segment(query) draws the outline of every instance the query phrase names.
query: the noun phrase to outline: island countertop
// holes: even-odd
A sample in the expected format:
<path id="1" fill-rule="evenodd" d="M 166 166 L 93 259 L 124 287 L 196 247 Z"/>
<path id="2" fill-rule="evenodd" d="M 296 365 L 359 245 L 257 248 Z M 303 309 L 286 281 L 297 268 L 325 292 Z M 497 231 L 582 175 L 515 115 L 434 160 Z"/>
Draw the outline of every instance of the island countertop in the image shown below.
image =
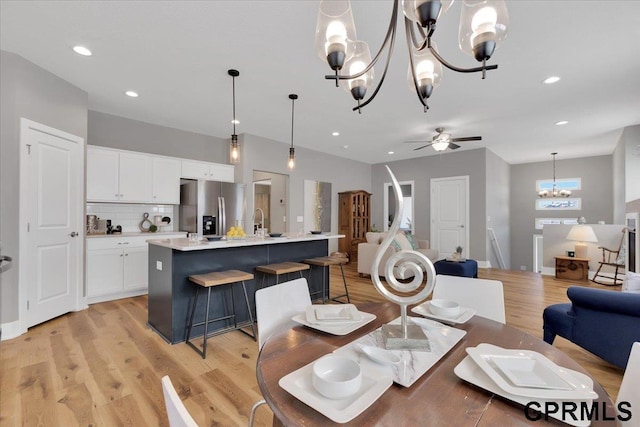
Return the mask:
<path id="1" fill-rule="evenodd" d="M 251 236 L 241 239 L 223 240 L 213 241 L 201 240 L 197 242 L 193 242 L 186 238 L 178 238 L 156 239 L 148 240 L 148 244 L 183 251 L 195 251 L 213 249 L 221 249 L 235 247 L 233 248 L 248 246 L 266 245 L 323 240 L 341 238 L 346 236 L 339 234 L 309 234 L 302 236 L 284 236 L 276 238 L 268 237 L 263 238 Z"/>

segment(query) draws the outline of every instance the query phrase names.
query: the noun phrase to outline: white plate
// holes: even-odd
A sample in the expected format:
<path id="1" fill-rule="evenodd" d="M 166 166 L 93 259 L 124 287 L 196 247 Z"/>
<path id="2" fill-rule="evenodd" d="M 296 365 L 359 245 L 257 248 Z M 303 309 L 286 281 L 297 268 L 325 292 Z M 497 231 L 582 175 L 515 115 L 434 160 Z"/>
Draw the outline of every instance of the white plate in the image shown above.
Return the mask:
<path id="1" fill-rule="evenodd" d="M 320 324 L 341 324 L 359 322 L 362 320 L 362 315 L 358 310 L 354 304 L 318 304 L 316 305 L 311 305 L 306 307 L 306 319 L 309 323 Z"/>
<path id="2" fill-rule="evenodd" d="M 515 386 L 522 387 L 548 389 L 569 390 L 573 389 L 563 378 L 556 374 L 555 367 L 550 367 L 536 358 L 528 356 L 490 356 L 490 360 L 497 369 L 501 371 Z"/>
<path id="3" fill-rule="evenodd" d="M 314 361 L 280 379 L 279 384 L 286 391 L 301 401 L 333 421 L 339 423 L 346 423 L 359 415 L 370 406 L 389 388 L 393 381 L 390 376 L 369 372 L 363 368 L 362 383 L 360 390 L 350 397 L 343 399 L 329 399 L 321 395 L 312 385 L 312 369 Z"/>
<path id="4" fill-rule="evenodd" d="M 414 383 L 452 349 L 466 335 L 466 331 L 450 327 L 444 327 L 434 328 L 421 326 L 423 331 L 427 335 L 431 347 L 431 351 L 411 350 L 384 350 L 400 357 L 400 362 L 396 364 L 381 364 L 372 360 L 359 349 L 361 345 L 384 349 L 384 342 L 380 328 L 334 351 L 335 354 L 345 356 L 357 360 L 363 369 L 369 371 L 376 370 L 381 375 L 391 375 L 395 383 L 408 388 Z M 400 318 L 392 320 L 391 324 L 400 324 Z"/>
<path id="5" fill-rule="evenodd" d="M 564 399 L 547 399 L 526 397 L 509 393 L 500 388 L 473 360 L 469 355 L 454 368 L 454 373 L 461 379 L 511 401 L 527 406 L 531 402 L 537 402 L 537 406 L 532 407 L 544 412 L 545 407 L 545 403 L 550 402 L 556 403 L 562 407 L 563 402 L 574 402 L 579 409 L 583 401 L 587 407 L 591 408 L 592 399 L 582 399 L 578 400 Z M 583 420 L 573 420 L 569 414 L 566 420 L 562 418 L 562 411 L 548 413 L 549 416 L 574 426 L 581 427 L 589 426 L 591 422 L 587 419 Z M 577 380 L 593 388 L 593 381 L 587 376 L 578 372 L 567 369 L 566 371 L 572 375 Z M 579 418 L 580 416 L 580 410 L 573 413 Z"/>
<path id="6" fill-rule="evenodd" d="M 484 372 L 503 390 L 511 394 L 528 397 L 548 399 L 595 399 L 599 396 L 592 390 L 592 385 L 584 383 L 568 373 L 566 369 L 558 366 L 541 354 L 533 351 L 516 349 L 505 349 L 489 344 L 484 343 L 474 347 L 470 347 L 465 350 Z M 495 366 L 494 359 L 507 357 L 527 357 L 546 367 L 552 373 L 561 379 L 571 388 L 562 390 L 534 387 L 522 387 L 512 384 L 504 373 Z"/>
<path id="7" fill-rule="evenodd" d="M 476 312 L 474 309 L 461 306 L 460 308 L 460 312 L 457 316 L 448 317 L 435 314 L 430 311 L 430 306 L 431 302 L 427 301 L 411 309 L 411 311 L 422 316 L 442 321 L 443 322 L 451 324 L 462 324 L 466 322 L 471 319 Z"/>
<path id="8" fill-rule="evenodd" d="M 320 331 L 335 335 L 346 335 L 373 321 L 377 317 L 373 314 L 364 312 L 358 312 L 363 316 L 361 320 L 357 322 L 341 323 L 336 324 L 335 322 L 331 323 L 324 322 L 322 323 L 312 323 L 307 321 L 306 317 L 306 313 L 301 313 L 292 317 L 292 320 L 298 323 Z"/>

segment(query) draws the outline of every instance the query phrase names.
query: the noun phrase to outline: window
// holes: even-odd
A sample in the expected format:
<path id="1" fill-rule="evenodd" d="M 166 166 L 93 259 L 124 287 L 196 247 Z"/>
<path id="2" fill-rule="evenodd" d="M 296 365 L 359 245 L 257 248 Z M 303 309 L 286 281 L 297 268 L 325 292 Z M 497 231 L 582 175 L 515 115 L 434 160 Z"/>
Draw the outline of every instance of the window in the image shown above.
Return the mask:
<path id="1" fill-rule="evenodd" d="M 565 179 L 556 179 L 556 190 L 581 190 L 581 178 L 569 178 Z M 547 179 L 543 180 L 536 180 L 536 191 L 547 190 L 551 191 L 553 188 L 553 179 Z"/>
<path id="2" fill-rule="evenodd" d="M 545 198 L 541 199 L 536 199 L 536 210 L 581 210 L 581 198 Z"/>

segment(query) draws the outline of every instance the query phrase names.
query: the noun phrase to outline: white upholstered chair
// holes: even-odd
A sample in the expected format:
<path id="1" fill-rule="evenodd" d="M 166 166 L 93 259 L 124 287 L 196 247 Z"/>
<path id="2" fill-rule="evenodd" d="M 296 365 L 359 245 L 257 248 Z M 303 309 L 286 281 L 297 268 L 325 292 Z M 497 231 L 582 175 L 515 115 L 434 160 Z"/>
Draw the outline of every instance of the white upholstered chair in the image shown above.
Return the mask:
<path id="1" fill-rule="evenodd" d="M 436 275 L 436 282 L 433 293 L 433 299 L 445 299 L 455 301 L 464 307 L 473 308 L 478 316 L 484 317 L 502 323 L 506 323 L 503 289 L 503 285 L 500 281 L 453 276 L 443 275 Z"/>
<path id="2" fill-rule="evenodd" d="M 291 327 L 295 323 L 290 319 L 295 315 L 305 311 L 307 306 L 311 305 L 311 300 L 307 280 L 306 278 L 300 278 L 294 280 L 263 288 L 257 291 L 255 296 L 257 327 L 258 325 L 258 341 L 259 349 L 261 349 L 267 339 L 275 333 L 285 330 Z M 252 406 L 249 422 L 249 426 L 253 425 L 256 409 L 261 405 L 267 403 L 261 399 Z"/>
<path id="3" fill-rule="evenodd" d="M 627 402 L 631 405 L 625 407 L 632 415 L 630 419 L 622 422 L 625 427 L 640 427 L 640 342 L 634 342 L 631 351 L 624 374 L 623 378 L 616 401 L 617 409 L 622 402 Z"/>
<path id="4" fill-rule="evenodd" d="M 161 379 L 166 409 L 170 427 L 199 427 L 187 410 L 177 393 L 168 375 L 166 375 Z"/>

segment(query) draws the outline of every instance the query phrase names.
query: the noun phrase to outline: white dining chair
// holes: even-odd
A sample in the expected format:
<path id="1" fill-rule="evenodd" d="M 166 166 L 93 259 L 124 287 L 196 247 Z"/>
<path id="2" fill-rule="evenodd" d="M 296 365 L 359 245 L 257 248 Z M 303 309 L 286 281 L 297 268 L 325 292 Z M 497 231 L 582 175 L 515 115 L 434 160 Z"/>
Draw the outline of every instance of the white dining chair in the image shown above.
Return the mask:
<path id="1" fill-rule="evenodd" d="M 622 402 L 626 402 L 622 405 L 631 413 L 631 417 L 627 420 L 621 422 L 626 427 L 640 427 L 640 342 L 634 342 L 630 354 L 616 401 L 616 408 L 619 408 Z M 619 415 L 624 416 L 624 414 Z"/>
<path id="2" fill-rule="evenodd" d="M 306 277 L 297 279 L 263 288 L 257 291 L 255 297 L 256 315 L 258 330 L 258 344 L 260 350 L 270 336 L 276 333 L 290 328 L 294 323 L 291 319 L 294 315 L 305 312 L 307 306 L 311 305 L 311 299 Z M 266 403 L 265 400 L 260 400 L 253 405 L 249 420 L 249 426 L 253 426 L 256 408 Z"/>
<path id="3" fill-rule="evenodd" d="M 437 275 L 433 295 L 433 299 L 441 299 L 452 300 L 460 304 L 460 306 L 471 308 L 475 310 L 477 315 L 483 317 L 505 324 L 506 320 L 503 289 L 503 285 L 500 281 L 444 275 Z"/>
<path id="4" fill-rule="evenodd" d="M 161 379 L 166 409 L 170 427 L 199 427 L 187 410 L 177 393 L 168 375 L 166 375 Z"/>

